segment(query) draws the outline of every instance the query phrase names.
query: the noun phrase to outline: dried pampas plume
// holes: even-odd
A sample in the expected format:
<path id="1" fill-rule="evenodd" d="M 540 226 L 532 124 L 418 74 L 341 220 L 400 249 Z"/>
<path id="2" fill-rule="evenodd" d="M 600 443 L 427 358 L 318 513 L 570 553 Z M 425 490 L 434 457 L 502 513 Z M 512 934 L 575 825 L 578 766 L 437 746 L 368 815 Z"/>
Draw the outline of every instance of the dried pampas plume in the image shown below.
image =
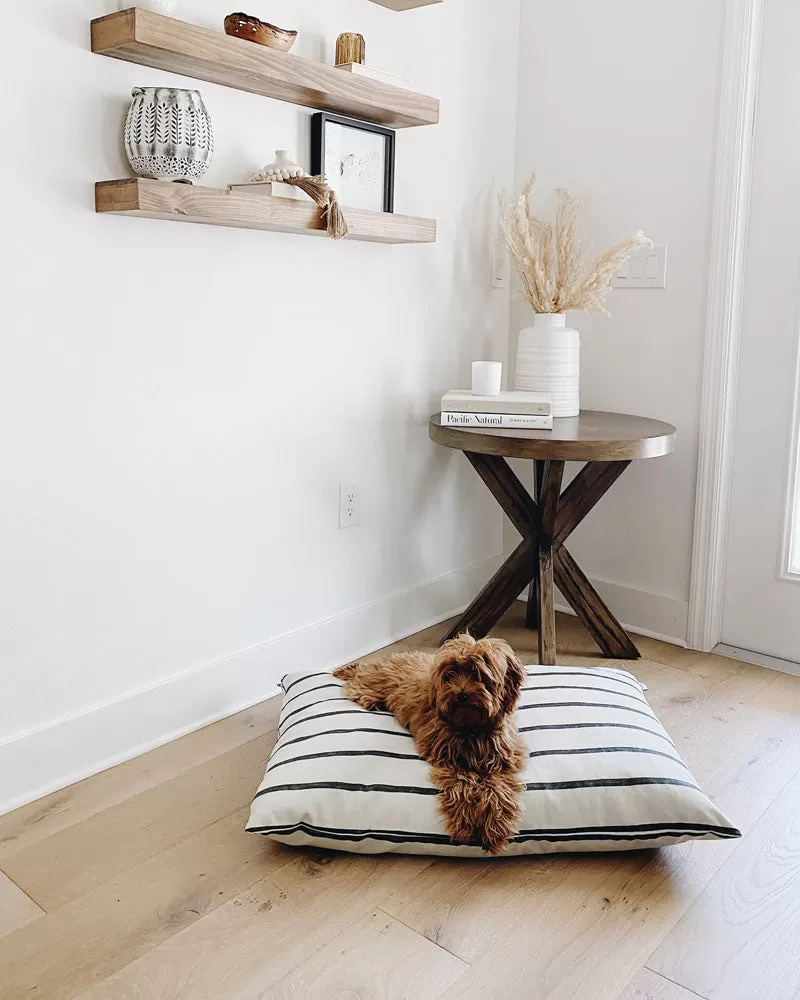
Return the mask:
<path id="1" fill-rule="evenodd" d="M 535 313 L 562 313 L 572 309 L 609 316 L 604 305 L 613 277 L 622 265 L 640 248 L 654 245 L 640 230 L 597 257 L 590 268 L 585 262 L 582 244 L 576 237 L 576 225 L 580 201 L 564 189 L 558 189 L 555 223 L 546 223 L 533 214 L 530 197 L 536 178 L 533 173 L 519 196 L 508 201 L 501 200 L 500 222 L 504 240 L 522 284 L 522 293 Z"/>

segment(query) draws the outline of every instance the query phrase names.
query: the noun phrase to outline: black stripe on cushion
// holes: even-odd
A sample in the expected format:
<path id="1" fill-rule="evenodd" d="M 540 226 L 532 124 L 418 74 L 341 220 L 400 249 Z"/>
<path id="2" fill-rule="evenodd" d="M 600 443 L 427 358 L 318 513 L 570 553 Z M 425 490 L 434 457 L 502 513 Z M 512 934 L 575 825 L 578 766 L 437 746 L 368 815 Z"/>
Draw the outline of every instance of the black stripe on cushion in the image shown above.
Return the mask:
<path id="1" fill-rule="evenodd" d="M 285 711 L 286 706 L 298 698 L 311 693 L 327 688 L 336 688 L 340 690 L 342 689 L 342 684 L 337 682 L 323 684 L 296 693 L 290 697 L 284 699 L 282 706 L 282 711 Z"/>
<path id="2" fill-rule="evenodd" d="M 657 721 L 653 713 L 644 711 L 627 706 L 614 704 L 589 702 L 565 702 L 535 703 L 518 706 L 517 711 L 522 711 L 534 709 L 546 709 L 570 707 L 585 708 L 594 707 L 610 709 L 638 714 Z"/>
<path id="3" fill-rule="evenodd" d="M 299 756 L 270 765 L 270 773 L 279 767 L 288 764 L 304 761 L 335 757 L 383 757 L 403 760 L 422 761 L 418 754 L 405 754 L 379 750 L 339 750 L 337 751 L 321 752 Z"/>
<path id="4" fill-rule="evenodd" d="M 515 836 L 575 836 L 588 834 L 631 833 L 641 833 L 658 834 L 664 830 L 675 830 L 706 833 L 713 833 L 723 836 L 741 837 L 741 831 L 735 828 L 701 823 L 675 822 L 666 822 L 651 823 L 602 825 L 564 828 L 559 827 L 523 829 Z M 315 830 L 343 834 L 358 834 L 376 832 L 415 838 L 426 838 L 431 837 L 443 840 L 450 840 L 449 836 L 441 834 L 394 830 L 371 831 L 363 829 L 315 826 Z M 262 828 L 279 830 L 294 827 L 296 824 L 278 824 Z"/>
<path id="5" fill-rule="evenodd" d="M 644 776 L 640 777 L 603 778 L 554 782 L 541 782 L 527 783 L 525 787 L 527 791 L 573 790 L 586 788 L 609 787 L 623 787 L 645 785 L 673 785 L 691 788 L 700 791 L 696 784 L 678 779 L 661 777 Z"/>
<path id="6" fill-rule="evenodd" d="M 345 709 L 332 712 L 324 713 L 295 721 L 284 730 L 280 735 L 281 739 L 293 728 L 297 725 L 315 721 L 319 719 L 328 718 L 334 716 L 351 714 L 364 716 L 366 710 L 355 707 L 352 709 Z M 371 716 L 380 716 L 394 718 L 391 712 L 380 711 L 373 711 L 368 714 Z"/>
<path id="7" fill-rule="evenodd" d="M 730 827 L 723 827 L 700 823 L 672 822 L 661 822 L 659 823 L 649 823 L 563 828 L 548 828 L 521 830 L 520 835 L 556 834 L 563 835 L 605 832 L 613 831 L 618 832 L 630 832 L 659 831 L 664 829 L 698 831 L 708 832 L 741 837 L 741 833 L 738 829 Z"/>
<path id="8" fill-rule="evenodd" d="M 674 744 L 665 732 L 659 732 L 636 725 L 608 722 L 606 723 L 580 723 L 548 724 L 523 727 L 519 727 L 519 733 L 538 731 L 567 730 L 574 729 L 605 728 L 619 728 L 630 730 L 640 731 L 665 740 L 674 747 Z"/>
<path id="9" fill-rule="evenodd" d="M 425 787 L 378 784 L 371 785 L 356 783 L 329 781 L 327 782 L 302 782 L 270 787 L 261 790 L 256 793 L 254 800 L 266 794 L 283 791 L 302 791 L 310 789 L 334 789 L 346 791 L 365 792 L 375 792 L 397 794 L 412 794 L 430 796 L 436 796 L 440 793 L 434 787 Z"/>
<path id="10" fill-rule="evenodd" d="M 688 770 L 684 762 L 677 757 L 666 753 L 648 748 L 625 746 L 616 746 L 612 747 L 571 748 L 531 751 L 528 756 L 534 758 L 556 756 L 617 753 L 648 754 L 658 756 L 673 762 Z"/>
<path id="11" fill-rule="evenodd" d="M 312 789 L 333 789 L 358 792 L 374 792 L 394 794 L 413 794 L 431 796 L 439 796 L 439 791 L 433 787 L 426 787 L 378 784 L 367 784 L 332 781 L 299 782 L 264 788 L 257 792 L 254 799 L 270 793 L 286 791 L 304 791 Z M 605 778 L 551 782 L 540 782 L 526 783 L 525 791 L 541 791 L 572 790 L 602 787 L 623 787 L 645 785 L 675 785 L 699 790 L 695 784 L 678 779 L 645 776 L 639 777 Z"/>
<path id="12" fill-rule="evenodd" d="M 293 681 L 287 686 L 284 686 L 286 678 L 288 674 L 281 679 L 280 683 L 285 695 L 297 684 L 314 677 L 330 677 L 333 675 L 328 671 L 324 672 L 317 672 L 304 674 Z"/>
<path id="13" fill-rule="evenodd" d="M 625 675 L 631 679 L 627 679 L 619 676 L 614 676 L 595 670 L 588 671 L 570 670 L 562 670 L 536 671 L 532 670 L 526 671 L 526 676 L 531 677 L 555 676 L 559 677 L 572 676 L 583 676 L 590 677 L 595 679 L 600 678 L 632 687 L 639 692 L 643 690 L 641 684 L 631 675 Z"/>
<path id="14" fill-rule="evenodd" d="M 413 739 L 410 733 L 406 731 L 387 730 L 381 729 L 361 727 L 362 728 L 328 730 L 296 738 L 292 740 L 284 742 L 280 741 L 276 744 L 274 753 L 279 750 L 294 744 L 330 735 L 346 735 L 352 733 L 369 733 L 399 737 L 407 739 Z"/>
<path id="15" fill-rule="evenodd" d="M 570 748 L 533 751 L 528 753 L 528 758 L 537 758 L 559 756 L 616 753 L 646 754 L 658 756 L 668 760 L 687 770 L 686 766 L 679 758 L 669 754 L 647 748 L 624 746 L 614 747 Z M 273 771 L 278 767 L 293 763 L 336 757 L 356 757 L 365 756 L 394 758 L 392 759 L 422 761 L 418 754 L 406 754 L 374 749 L 363 749 L 361 750 L 333 750 L 301 755 L 271 764 L 269 770 Z M 276 746 L 273 758 L 283 747 Z M 346 733 L 351 731 L 341 731 Z"/>
<path id="16" fill-rule="evenodd" d="M 636 695 L 601 687 L 581 685 L 568 685 L 563 685 L 527 686 L 521 688 L 521 691 L 542 691 L 565 690 L 575 690 L 596 691 L 611 694 L 618 697 L 624 697 L 632 699 L 644 704 L 648 704 L 643 695 Z"/>
<path id="17" fill-rule="evenodd" d="M 694 826 L 678 823 L 655 826 L 645 832 L 622 832 L 629 828 L 588 828 L 584 831 L 522 831 L 510 840 L 513 844 L 534 841 L 553 842 L 610 841 L 625 841 L 659 839 L 666 837 L 705 837 L 710 835 L 724 839 L 741 837 L 740 832 L 734 828 L 714 827 L 701 824 Z M 299 832 L 325 839 L 356 842 L 369 839 L 400 844 L 406 843 L 429 844 L 453 844 L 447 835 L 415 833 L 408 831 L 385 831 L 333 829 L 314 826 L 301 822 L 288 826 L 249 827 L 247 832 L 278 836 L 289 836 Z M 631 831 L 638 829 L 632 826 Z"/>
<path id="18" fill-rule="evenodd" d="M 281 713 L 280 727 L 290 718 L 304 711 L 315 708 L 320 705 L 335 702 L 345 702 L 354 704 L 350 699 L 342 697 L 329 698 L 318 699 L 308 705 L 302 706 L 285 715 Z"/>

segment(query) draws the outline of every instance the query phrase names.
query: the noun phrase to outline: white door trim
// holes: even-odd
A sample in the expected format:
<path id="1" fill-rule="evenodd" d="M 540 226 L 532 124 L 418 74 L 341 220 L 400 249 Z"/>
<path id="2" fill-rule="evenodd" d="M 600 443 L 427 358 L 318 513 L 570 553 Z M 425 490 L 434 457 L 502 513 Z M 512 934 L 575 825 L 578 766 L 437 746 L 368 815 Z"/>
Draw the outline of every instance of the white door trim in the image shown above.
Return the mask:
<path id="1" fill-rule="evenodd" d="M 690 648 L 709 651 L 720 642 L 730 493 L 732 476 L 734 428 L 745 264 L 764 0 L 727 0 L 721 84 L 705 349 L 703 377 L 694 536 L 687 641 Z"/>
<path id="2" fill-rule="evenodd" d="M 800 488 L 800 336 L 795 351 L 794 374 L 794 392 L 792 408 L 792 423 L 791 452 L 784 504 L 784 522 L 777 579 L 784 582 L 800 583 L 800 573 L 792 571 L 791 559 L 795 546 L 795 533 L 797 529 L 795 510 L 796 499 Z M 800 329 L 800 315 L 796 323 L 796 329 Z"/>

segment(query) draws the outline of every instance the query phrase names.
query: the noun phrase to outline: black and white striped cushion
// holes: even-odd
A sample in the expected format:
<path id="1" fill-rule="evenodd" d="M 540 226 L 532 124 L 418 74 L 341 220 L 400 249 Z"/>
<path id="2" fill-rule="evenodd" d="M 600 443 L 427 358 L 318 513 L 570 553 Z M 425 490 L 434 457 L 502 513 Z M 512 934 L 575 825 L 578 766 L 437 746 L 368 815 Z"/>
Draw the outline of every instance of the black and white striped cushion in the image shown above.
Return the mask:
<path id="1" fill-rule="evenodd" d="M 632 674 L 616 668 L 527 667 L 527 678 L 518 707 L 518 727 L 530 750 L 520 832 L 507 849 L 506 854 L 623 850 L 671 845 L 692 839 L 734 838 L 741 835 L 698 787 L 643 694 L 643 687 Z M 279 727 L 279 737 L 253 804 L 247 829 L 293 845 L 308 845 L 364 853 L 396 852 L 485 857 L 481 848 L 453 845 L 445 834 L 426 763 L 417 756 L 411 736 L 386 712 L 367 712 L 343 697 L 342 683 L 329 673 L 309 672 L 288 675 L 281 681 L 285 696 Z"/>

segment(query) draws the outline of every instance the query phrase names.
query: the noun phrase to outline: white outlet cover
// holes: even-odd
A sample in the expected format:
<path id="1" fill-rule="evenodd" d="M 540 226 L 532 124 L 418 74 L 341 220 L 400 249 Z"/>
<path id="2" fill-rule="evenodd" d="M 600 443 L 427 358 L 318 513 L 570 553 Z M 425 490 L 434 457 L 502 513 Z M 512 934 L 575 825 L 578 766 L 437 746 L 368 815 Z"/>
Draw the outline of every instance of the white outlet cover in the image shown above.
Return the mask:
<path id="1" fill-rule="evenodd" d="M 666 288 L 666 275 L 668 246 L 664 244 L 655 244 L 652 250 L 643 248 L 635 253 L 631 258 L 617 273 L 612 280 L 612 288 L 661 289 Z"/>
<path id="2" fill-rule="evenodd" d="M 339 489 L 339 527 L 343 528 L 351 527 L 360 524 L 360 503 L 359 488 L 358 484 L 340 484 Z"/>

